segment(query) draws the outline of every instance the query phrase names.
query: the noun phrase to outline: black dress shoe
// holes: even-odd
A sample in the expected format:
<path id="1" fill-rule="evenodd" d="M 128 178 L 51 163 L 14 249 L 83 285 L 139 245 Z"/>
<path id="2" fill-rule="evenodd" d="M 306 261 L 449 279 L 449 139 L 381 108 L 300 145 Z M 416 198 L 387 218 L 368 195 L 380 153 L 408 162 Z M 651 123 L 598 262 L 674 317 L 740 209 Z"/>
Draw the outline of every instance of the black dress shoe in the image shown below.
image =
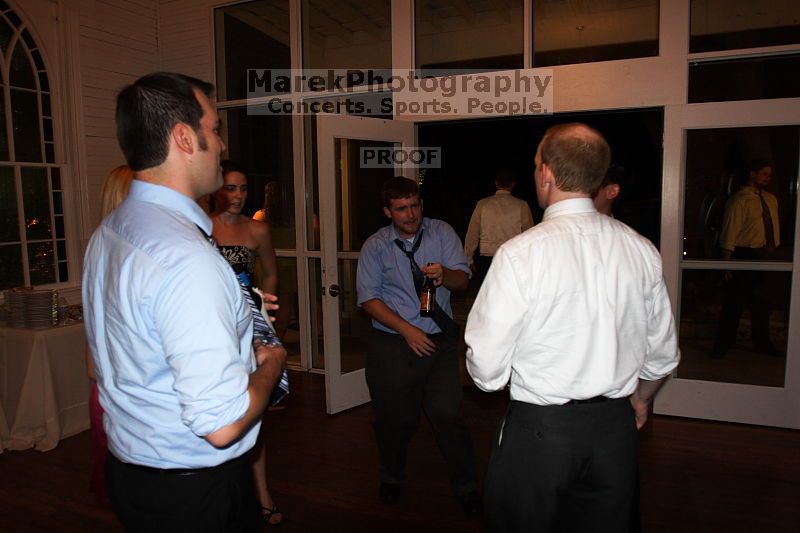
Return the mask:
<path id="1" fill-rule="evenodd" d="M 483 510 L 482 499 L 480 495 L 477 491 L 472 491 L 459 497 L 462 508 L 465 514 L 475 516 L 481 514 Z"/>
<path id="2" fill-rule="evenodd" d="M 379 493 L 380 498 L 383 503 L 388 504 L 392 504 L 396 503 L 399 499 L 402 492 L 400 484 L 392 483 L 388 483 L 382 482 L 380 486 Z"/>

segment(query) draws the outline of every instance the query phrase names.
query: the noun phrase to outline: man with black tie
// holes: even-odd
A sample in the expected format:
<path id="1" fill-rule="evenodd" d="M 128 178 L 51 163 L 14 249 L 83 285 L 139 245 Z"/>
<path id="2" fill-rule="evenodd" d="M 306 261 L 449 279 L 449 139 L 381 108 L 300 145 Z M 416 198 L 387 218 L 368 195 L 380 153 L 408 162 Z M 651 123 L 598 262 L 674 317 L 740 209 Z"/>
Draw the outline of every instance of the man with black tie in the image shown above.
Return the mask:
<path id="1" fill-rule="evenodd" d="M 777 197 L 765 190 L 772 180 L 773 166 L 768 160 L 758 158 L 751 161 L 748 167 L 748 183 L 732 196 L 726 204 L 720 240 L 721 257 L 725 260 L 769 260 L 780 243 L 780 234 Z M 743 308 L 746 303 L 750 306 L 752 343 L 754 351 L 776 356 L 783 355 L 769 341 L 769 300 L 759 289 L 763 284 L 763 273 L 753 270 L 741 270 L 725 272 L 725 290 L 720 319 L 712 354 L 712 358 L 722 358 L 734 343 Z"/>
<path id="2" fill-rule="evenodd" d="M 384 503 L 391 504 L 400 498 L 408 443 L 416 430 L 421 410 L 425 410 L 448 466 L 451 484 L 465 512 L 476 515 L 481 510 L 474 455 L 469 433 L 460 413 L 462 390 L 457 349 L 458 329 L 452 319 L 449 291 L 466 289 L 469 277 L 469 268 L 460 240 L 451 226 L 440 220 L 424 218 L 417 183 L 401 176 L 386 181 L 381 190 L 385 214 L 392 222 L 367 239 L 362 248 L 358 263 L 357 278 L 358 303 L 372 318 L 373 331 L 365 365 L 366 377 L 375 413 L 374 427 L 381 460 L 379 496 Z M 436 310 L 432 317 L 421 316 L 419 295 L 425 276 L 435 284 Z"/>

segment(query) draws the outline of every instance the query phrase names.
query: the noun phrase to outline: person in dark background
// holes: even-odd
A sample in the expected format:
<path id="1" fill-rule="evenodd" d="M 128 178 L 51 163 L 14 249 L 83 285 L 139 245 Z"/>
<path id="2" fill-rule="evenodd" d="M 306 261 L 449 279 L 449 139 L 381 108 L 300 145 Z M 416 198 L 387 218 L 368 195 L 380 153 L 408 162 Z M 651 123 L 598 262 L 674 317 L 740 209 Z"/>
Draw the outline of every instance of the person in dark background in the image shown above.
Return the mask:
<path id="1" fill-rule="evenodd" d="M 532 214 L 527 202 L 511 195 L 516 182 L 516 173 L 508 168 L 502 168 L 495 175 L 494 183 L 497 190 L 494 195 L 481 199 L 477 204 L 471 217 L 464 243 L 464 249 L 478 283 L 482 281 L 491 263 L 491 259 L 498 247 L 511 238 L 534 226 Z"/>
<path id="2" fill-rule="evenodd" d="M 614 207 L 616 203 L 622 200 L 628 187 L 628 175 L 626 169 L 619 165 L 612 164 L 609 169 L 600 187 L 593 197 L 593 202 L 599 213 L 614 217 Z"/>
<path id="3" fill-rule="evenodd" d="M 777 197 L 765 190 L 772 180 L 773 164 L 766 160 L 758 158 L 751 161 L 748 167 L 747 185 L 731 196 L 726 204 L 720 239 L 721 256 L 723 260 L 769 260 L 780 243 L 780 235 Z M 725 290 L 717 332 L 712 352 L 712 358 L 723 358 L 735 341 L 744 304 L 749 305 L 753 351 L 779 357 L 784 354 L 773 346 L 769 338 L 770 302 L 763 288 L 764 273 L 754 270 L 726 271 L 724 275 Z"/>

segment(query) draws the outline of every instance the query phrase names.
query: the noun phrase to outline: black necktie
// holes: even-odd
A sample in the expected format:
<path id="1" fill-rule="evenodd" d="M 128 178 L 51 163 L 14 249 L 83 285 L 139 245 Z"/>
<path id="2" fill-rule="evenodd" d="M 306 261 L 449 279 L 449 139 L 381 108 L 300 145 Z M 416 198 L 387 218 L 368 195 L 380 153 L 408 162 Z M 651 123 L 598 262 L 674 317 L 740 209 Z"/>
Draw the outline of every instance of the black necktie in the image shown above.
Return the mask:
<path id="1" fill-rule="evenodd" d="M 409 260 L 414 283 L 417 294 L 421 292 L 424 281 L 424 275 L 415 260 L 414 255 L 420 247 L 422 237 L 424 229 L 421 229 L 413 244 L 411 250 L 406 250 L 404 243 L 401 239 L 395 239 L 394 242 L 398 247 L 405 254 Z"/>
<path id="2" fill-rule="evenodd" d="M 417 296 L 422 290 L 425 277 L 414 258 L 415 252 L 419 249 L 424 230 L 421 229 L 413 244 L 411 250 L 406 250 L 404 243 L 401 239 L 395 239 L 394 243 L 407 257 L 410 263 L 410 267 Z M 453 320 L 443 311 L 439 305 L 436 305 L 433 314 L 431 318 L 443 334 L 453 332 L 456 326 Z"/>
<path id="3" fill-rule="evenodd" d="M 763 196 L 763 191 L 759 190 L 758 194 L 760 200 L 762 211 L 762 217 L 766 240 L 766 246 L 768 250 L 774 249 L 775 245 L 774 230 L 771 213 L 767 204 Z"/>

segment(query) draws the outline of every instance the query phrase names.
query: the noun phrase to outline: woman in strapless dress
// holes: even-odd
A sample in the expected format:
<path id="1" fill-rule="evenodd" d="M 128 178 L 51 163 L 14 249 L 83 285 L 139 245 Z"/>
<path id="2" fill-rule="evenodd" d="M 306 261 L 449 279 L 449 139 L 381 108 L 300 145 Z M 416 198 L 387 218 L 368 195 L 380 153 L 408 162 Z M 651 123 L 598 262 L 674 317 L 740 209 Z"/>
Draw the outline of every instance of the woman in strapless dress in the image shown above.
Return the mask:
<path id="1" fill-rule="evenodd" d="M 212 235 L 220 251 L 231 265 L 237 274 L 245 273 L 251 284 L 255 284 L 254 274 L 256 263 L 261 265 L 261 279 L 257 286 L 263 292 L 275 295 L 277 288 L 277 275 L 276 258 L 271 239 L 269 224 L 253 220 L 242 213 L 247 196 L 247 180 L 245 171 L 241 166 L 231 161 L 222 161 L 224 185 L 214 194 L 215 209 L 211 216 L 213 226 Z M 283 522 L 283 516 L 277 508 L 268 490 L 266 475 L 266 450 L 263 427 L 253 451 L 253 468 L 257 496 L 261 505 L 264 520 L 268 526 L 278 526 Z M 260 308 L 260 302 L 255 303 Z"/>

